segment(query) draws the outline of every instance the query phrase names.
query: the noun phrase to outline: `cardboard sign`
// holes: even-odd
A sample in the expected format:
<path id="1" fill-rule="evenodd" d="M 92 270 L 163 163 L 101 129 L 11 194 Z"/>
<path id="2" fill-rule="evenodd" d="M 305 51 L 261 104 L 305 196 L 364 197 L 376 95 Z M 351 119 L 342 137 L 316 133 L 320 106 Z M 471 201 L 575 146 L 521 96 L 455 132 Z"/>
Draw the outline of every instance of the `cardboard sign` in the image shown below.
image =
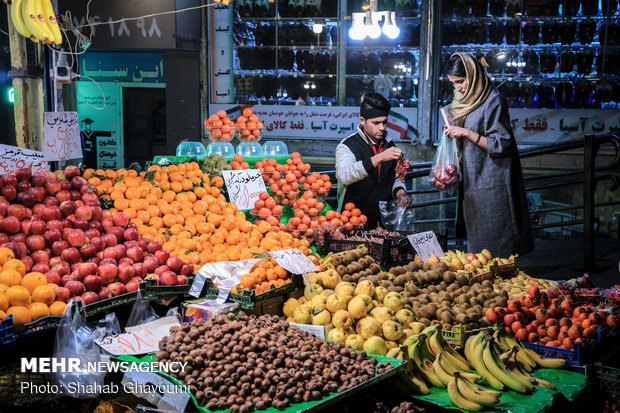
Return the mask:
<path id="1" fill-rule="evenodd" d="M 50 167 L 49 163 L 45 161 L 45 156 L 43 152 L 36 151 L 18 147 L 0 144 L 0 174 L 7 174 L 12 173 L 16 170 L 22 168 L 26 168 L 30 169 L 32 174 L 38 172 L 49 171 Z"/>
<path id="2" fill-rule="evenodd" d="M 82 148 L 79 125 L 79 118 L 77 112 L 45 112 L 44 117 L 44 152 L 46 161 L 60 161 L 79 158 L 82 158 Z"/>
<path id="3" fill-rule="evenodd" d="M 444 252 L 439 244 L 435 234 L 433 231 L 429 231 L 406 236 L 415 250 L 423 261 L 427 261 L 432 255 L 436 255 L 438 257 L 444 257 Z"/>
<path id="4" fill-rule="evenodd" d="M 239 210 L 245 210 L 253 208 L 255 201 L 259 199 L 260 192 L 266 192 L 266 187 L 261 172 L 257 169 L 244 170 L 222 171 L 222 176 L 227 188 L 230 202 L 236 204 Z"/>
<path id="5" fill-rule="evenodd" d="M 159 338 L 149 329 L 145 329 L 141 330 L 114 336 L 107 336 L 99 340 L 96 340 L 96 343 L 105 350 L 114 355 L 134 355 L 151 353 L 159 351 L 158 342 L 159 344 Z"/>
<path id="6" fill-rule="evenodd" d="M 288 249 L 286 250 L 270 252 L 269 253 L 278 264 L 288 271 L 294 274 L 302 274 L 319 271 L 319 268 L 307 257 L 298 249 Z"/>

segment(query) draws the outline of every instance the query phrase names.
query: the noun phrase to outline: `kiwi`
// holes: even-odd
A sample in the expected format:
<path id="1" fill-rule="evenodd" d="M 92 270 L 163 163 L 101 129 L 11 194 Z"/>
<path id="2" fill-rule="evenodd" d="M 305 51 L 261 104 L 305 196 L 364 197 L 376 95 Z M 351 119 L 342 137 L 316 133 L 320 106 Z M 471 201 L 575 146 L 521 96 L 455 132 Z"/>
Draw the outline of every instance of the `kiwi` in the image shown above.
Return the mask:
<path id="1" fill-rule="evenodd" d="M 438 325 L 442 323 L 438 320 L 432 320 L 431 322 L 431 326 L 436 325 Z"/>
<path id="2" fill-rule="evenodd" d="M 446 289 L 446 291 L 450 293 L 453 293 L 460 288 L 459 287 L 456 283 L 451 283 L 451 285 L 450 283 Z"/>
<path id="3" fill-rule="evenodd" d="M 438 283 L 440 280 L 440 276 L 439 272 L 435 269 L 429 272 L 431 277 L 432 282 L 434 283 Z"/>
<path id="4" fill-rule="evenodd" d="M 415 281 L 418 286 L 422 286 L 425 284 L 424 281 L 423 277 L 421 276 L 419 272 L 414 274 Z"/>
<path id="5" fill-rule="evenodd" d="M 481 284 L 482 287 L 485 288 L 493 288 L 493 284 L 488 280 L 483 280 Z"/>
<path id="6" fill-rule="evenodd" d="M 339 265 L 336 267 L 336 271 L 341 277 L 348 273 L 347 270 L 347 268 L 343 265 Z"/>
<path id="7" fill-rule="evenodd" d="M 461 287 L 461 291 L 464 293 L 468 293 L 470 290 L 471 289 L 469 285 L 465 285 Z"/>
<path id="8" fill-rule="evenodd" d="M 447 271 L 449 268 L 448 264 L 442 261 L 439 265 L 440 265 L 440 266 L 443 271 Z"/>
<path id="9" fill-rule="evenodd" d="M 428 272 L 424 272 L 423 277 L 424 284 L 430 284 L 432 281 L 432 277 L 430 273 Z"/>
<path id="10" fill-rule="evenodd" d="M 331 260 L 331 263 L 336 267 L 340 265 L 342 261 L 341 256 L 339 255 L 334 255 Z"/>
<path id="11" fill-rule="evenodd" d="M 454 319 L 455 319 L 457 323 L 461 324 L 465 324 L 470 322 L 470 320 L 467 314 L 465 313 L 460 313 L 456 315 Z"/>
<path id="12" fill-rule="evenodd" d="M 410 271 L 408 271 L 404 273 L 403 276 L 408 282 L 414 280 L 414 276 L 412 272 Z"/>
<path id="13" fill-rule="evenodd" d="M 371 264 L 370 264 L 368 269 L 374 274 L 378 274 L 382 271 L 381 270 L 378 264 L 373 263 Z"/>
<path id="14" fill-rule="evenodd" d="M 431 265 L 429 263 L 425 262 L 424 262 L 422 266 L 422 269 L 425 271 L 429 271 L 431 269 Z"/>
<path id="15" fill-rule="evenodd" d="M 368 267 L 368 264 L 364 257 L 357 259 L 357 263 L 363 267 L 361 268 L 365 268 Z"/>
<path id="16" fill-rule="evenodd" d="M 417 296 L 419 292 L 419 291 L 415 284 L 414 283 L 410 283 L 406 285 L 406 290 L 413 296 Z"/>
<path id="17" fill-rule="evenodd" d="M 351 282 L 352 280 L 351 275 L 349 274 L 346 274 L 342 275 L 342 281 L 347 282 Z"/>
<path id="18" fill-rule="evenodd" d="M 427 288 L 427 289 L 429 292 L 430 293 L 436 293 L 438 291 L 435 285 L 429 285 Z"/>
<path id="19" fill-rule="evenodd" d="M 410 271 L 414 272 L 418 270 L 419 268 L 418 264 L 415 262 L 411 262 L 410 264 L 409 262 L 410 270 Z"/>
<path id="20" fill-rule="evenodd" d="M 453 315 L 448 311 L 444 311 L 440 314 L 439 319 L 444 323 L 453 323 Z"/>
<path id="21" fill-rule="evenodd" d="M 375 264 L 375 261 L 371 255 L 367 255 L 364 257 L 365 259 L 369 265 Z"/>
<path id="22" fill-rule="evenodd" d="M 421 317 L 419 321 L 426 325 L 426 326 L 430 326 L 431 324 L 431 320 L 427 318 L 423 317 L 422 319 Z"/>
<path id="23" fill-rule="evenodd" d="M 407 281 L 405 277 L 401 275 L 394 277 L 393 284 L 396 286 L 404 286 Z"/>
<path id="24" fill-rule="evenodd" d="M 462 273 L 457 273 L 456 276 L 456 282 L 461 286 L 467 286 L 469 285 L 469 281 L 467 277 Z"/>
<path id="25" fill-rule="evenodd" d="M 479 302 L 477 298 L 476 297 L 472 297 L 469 299 L 469 303 L 472 307 L 480 304 L 479 303 Z"/>
<path id="26" fill-rule="evenodd" d="M 439 263 L 434 263 L 432 264 L 431 265 L 431 270 L 436 270 L 440 268 L 440 267 Z"/>

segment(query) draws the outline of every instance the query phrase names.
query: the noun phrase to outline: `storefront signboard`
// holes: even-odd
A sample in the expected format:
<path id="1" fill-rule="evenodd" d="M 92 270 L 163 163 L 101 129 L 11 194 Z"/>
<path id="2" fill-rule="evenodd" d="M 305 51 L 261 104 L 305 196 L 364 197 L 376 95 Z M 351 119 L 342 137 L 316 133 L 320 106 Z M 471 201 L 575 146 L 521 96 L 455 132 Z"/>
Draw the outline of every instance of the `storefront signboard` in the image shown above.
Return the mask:
<path id="1" fill-rule="evenodd" d="M 44 151 L 46 161 L 62 161 L 72 159 L 82 158 L 82 146 L 79 127 L 79 117 L 77 112 L 45 112 L 44 117 Z"/>
<path id="2" fill-rule="evenodd" d="M 217 103 L 233 103 L 234 95 L 233 54 L 233 34 L 232 5 L 219 3 L 210 8 L 209 13 L 210 25 L 210 38 L 212 42 L 211 53 L 212 66 L 211 77 L 211 101 Z"/>
<path id="3" fill-rule="evenodd" d="M 0 174 L 6 174 L 13 173 L 16 169 L 25 168 L 30 169 L 32 174 L 38 172 L 49 171 L 50 167 L 49 163 L 45 161 L 45 156 L 43 152 L 36 151 L 18 147 L 0 144 Z"/>
<path id="4" fill-rule="evenodd" d="M 95 52 L 88 52 L 80 56 L 80 74 L 91 78 L 97 81 L 112 82 L 153 83 L 165 83 L 166 79 L 165 66 L 165 57 L 163 53 L 117 53 Z"/>

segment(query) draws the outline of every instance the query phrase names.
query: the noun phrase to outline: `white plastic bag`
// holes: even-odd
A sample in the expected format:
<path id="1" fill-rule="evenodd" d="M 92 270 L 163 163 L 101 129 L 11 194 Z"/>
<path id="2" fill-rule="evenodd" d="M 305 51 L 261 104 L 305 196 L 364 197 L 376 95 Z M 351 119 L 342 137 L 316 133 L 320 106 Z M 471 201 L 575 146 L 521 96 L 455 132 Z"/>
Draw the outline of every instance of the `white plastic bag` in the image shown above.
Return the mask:
<path id="1" fill-rule="evenodd" d="M 443 133 L 437 149 L 429 177 L 429 182 L 442 191 L 451 191 L 457 188 L 461 178 L 461 174 L 458 157 L 458 152 L 455 140 L 448 137 Z"/>

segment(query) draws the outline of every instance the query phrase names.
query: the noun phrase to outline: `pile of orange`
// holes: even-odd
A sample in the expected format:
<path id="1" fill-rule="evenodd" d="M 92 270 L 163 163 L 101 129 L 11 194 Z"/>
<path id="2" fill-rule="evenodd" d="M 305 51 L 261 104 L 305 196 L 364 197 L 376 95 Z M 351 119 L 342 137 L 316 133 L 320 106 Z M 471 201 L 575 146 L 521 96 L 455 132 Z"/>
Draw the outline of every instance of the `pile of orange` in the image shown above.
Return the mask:
<path id="1" fill-rule="evenodd" d="M 332 187 L 332 184 L 329 176 L 325 174 L 321 174 L 317 172 L 314 172 L 310 174 L 302 185 L 302 188 L 307 191 L 311 190 L 315 192 L 320 197 L 324 198 Z"/>
<path id="2" fill-rule="evenodd" d="M 103 196 L 108 198 L 115 204 L 110 213 L 124 212 L 136 224 L 138 231 L 143 237 L 161 242 L 165 250 L 194 265 L 196 270 L 207 262 L 232 261 L 251 258 L 256 254 L 288 248 L 298 248 L 308 256 L 309 243 L 305 240 L 294 239 L 290 234 L 272 231 L 272 225 L 264 221 L 253 224 L 247 220 L 244 212 L 238 211 L 235 204 L 227 202 L 220 189 L 224 184 L 222 177 L 210 177 L 202 172 L 196 161 L 174 165 L 164 166 L 152 165 L 147 172 L 135 177 L 128 177 L 116 171 L 117 179 L 102 179 L 97 188 L 104 188 Z M 86 169 L 84 176 L 88 180 L 95 171 Z M 107 171 L 103 171 L 105 176 L 113 175 Z"/>
<path id="3" fill-rule="evenodd" d="M 208 119 L 203 123 L 207 130 L 207 133 L 211 141 L 222 142 L 227 142 L 233 139 L 235 132 L 235 123 L 229 119 L 226 112 L 221 110 L 214 114 L 210 115 Z"/>
<path id="4" fill-rule="evenodd" d="M 266 192 L 261 192 L 259 195 L 259 199 L 255 201 L 254 207 L 249 213 L 253 215 L 260 219 L 264 220 L 268 223 L 273 226 L 278 226 L 280 217 L 281 217 L 283 210 L 282 206 L 277 204 L 273 197 L 272 197 Z"/>
<path id="5" fill-rule="evenodd" d="M 256 295 L 262 293 L 272 288 L 276 288 L 291 282 L 290 274 L 282 267 L 275 262 L 271 256 L 260 261 L 253 266 L 249 273 L 242 276 L 238 285 L 230 291 L 242 295 L 244 290 L 254 290 Z"/>
<path id="6" fill-rule="evenodd" d="M 248 163 L 244 161 L 244 159 L 242 155 L 237 154 L 233 156 L 232 161 L 228 164 L 231 166 L 232 170 L 241 170 L 250 169 L 249 165 Z"/>
<path id="7" fill-rule="evenodd" d="M 244 142 L 259 141 L 261 137 L 262 130 L 264 126 L 257 115 L 253 111 L 251 108 L 246 108 L 242 110 L 242 115 L 238 117 L 235 123 L 235 128 L 240 141 Z"/>
<path id="8" fill-rule="evenodd" d="M 299 185 L 301 185 L 305 182 L 310 169 L 310 164 L 302 162 L 300 153 L 295 152 L 291 154 L 290 158 L 286 160 L 284 164 L 278 164 L 275 159 L 268 159 L 264 158 L 255 164 L 255 168 L 260 170 L 267 186 L 271 186 L 281 179 L 286 177 L 286 173 L 289 172 L 296 178 L 295 182 Z"/>
<path id="9" fill-rule="evenodd" d="M 342 212 L 340 213 L 336 211 L 327 211 L 324 216 L 319 217 L 319 224 L 322 225 L 328 223 L 339 227 L 343 227 L 347 231 L 351 231 L 357 227 L 364 225 L 367 221 L 367 217 L 361 213 L 361 210 L 355 207 L 356 206 L 350 202 L 345 204 Z"/>
<path id="10" fill-rule="evenodd" d="M 0 248 L 0 320 L 12 315 L 14 325 L 19 328 L 26 324 L 46 316 L 62 316 L 67 303 L 57 301 L 54 289 L 57 285 L 49 283 L 44 274 L 36 272 L 26 273 L 26 267 L 22 261 L 15 258 L 13 251 L 7 248 Z"/>

